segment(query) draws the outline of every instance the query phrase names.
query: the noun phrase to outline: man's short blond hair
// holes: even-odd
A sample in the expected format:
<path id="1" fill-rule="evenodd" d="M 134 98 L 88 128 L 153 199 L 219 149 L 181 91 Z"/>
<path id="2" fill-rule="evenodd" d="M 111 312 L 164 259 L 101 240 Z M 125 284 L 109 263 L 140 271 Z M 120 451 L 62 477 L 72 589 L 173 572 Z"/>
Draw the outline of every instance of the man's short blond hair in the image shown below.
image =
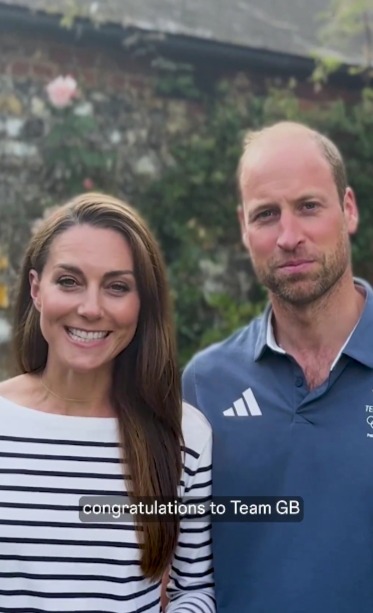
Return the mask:
<path id="1" fill-rule="evenodd" d="M 345 165 L 341 152 L 338 148 L 328 137 L 304 124 L 290 121 L 283 121 L 261 129 L 246 132 L 243 141 L 243 150 L 239 162 L 237 172 L 237 177 L 239 190 L 241 193 L 241 177 L 245 158 L 248 151 L 265 136 L 269 134 L 274 130 L 281 129 L 285 132 L 287 127 L 289 130 L 302 130 L 313 138 L 330 167 L 335 183 L 341 205 L 343 205 L 344 197 L 347 186 L 347 177 Z"/>

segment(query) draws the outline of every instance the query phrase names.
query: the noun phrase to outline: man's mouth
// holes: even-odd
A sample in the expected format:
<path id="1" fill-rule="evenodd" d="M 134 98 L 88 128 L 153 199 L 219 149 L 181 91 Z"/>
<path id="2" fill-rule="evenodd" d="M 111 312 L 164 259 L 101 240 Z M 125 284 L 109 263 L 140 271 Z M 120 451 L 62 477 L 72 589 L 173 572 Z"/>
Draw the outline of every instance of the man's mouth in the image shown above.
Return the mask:
<path id="1" fill-rule="evenodd" d="M 279 264 L 279 268 L 287 268 L 296 267 L 308 264 L 310 264 L 314 261 L 312 260 L 301 259 L 297 260 L 290 260 L 285 262 L 280 265 Z"/>

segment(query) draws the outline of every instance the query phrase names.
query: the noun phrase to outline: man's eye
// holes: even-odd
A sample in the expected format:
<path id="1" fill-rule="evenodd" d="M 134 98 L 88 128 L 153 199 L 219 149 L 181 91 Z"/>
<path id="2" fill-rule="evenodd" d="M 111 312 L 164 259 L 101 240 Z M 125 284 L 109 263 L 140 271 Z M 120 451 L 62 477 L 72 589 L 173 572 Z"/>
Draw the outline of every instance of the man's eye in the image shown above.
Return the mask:
<path id="1" fill-rule="evenodd" d="M 314 201 L 308 201 L 304 203 L 303 204 L 303 208 L 307 210 L 313 210 L 317 208 L 318 208 L 318 203 Z"/>
<path id="2" fill-rule="evenodd" d="M 257 220 L 264 220 L 269 219 L 273 217 L 275 213 L 276 212 L 270 209 L 269 209 L 260 212 L 256 215 L 254 219 Z"/>
<path id="3" fill-rule="evenodd" d="M 266 211 L 262 211 L 264 212 L 259 213 L 258 217 L 267 217 L 271 215 L 272 213 L 272 211 L 268 210 Z"/>

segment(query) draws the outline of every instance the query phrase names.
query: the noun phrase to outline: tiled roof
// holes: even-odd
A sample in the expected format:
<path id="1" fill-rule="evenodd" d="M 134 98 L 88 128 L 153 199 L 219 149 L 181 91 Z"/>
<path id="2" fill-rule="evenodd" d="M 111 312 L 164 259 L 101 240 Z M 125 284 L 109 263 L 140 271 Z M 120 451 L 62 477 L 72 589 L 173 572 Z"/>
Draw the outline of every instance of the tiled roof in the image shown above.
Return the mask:
<path id="1" fill-rule="evenodd" d="M 36 12 L 40 11 L 58 16 L 64 13 L 72 14 L 77 17 L 89 19 L 100 24 L 112 24 L 176 35 L 184 35 L 204 40 L 303 57 L 310 57 L 317 50 L 321 50 L 318 34 L 323 14 L 330 0 L 192 0 L 191 0 L 0 0 L 0 5 L 26 9 Z M 359 63 L 360 45 L 356 44 L 355 49 L 339 49 L 340 58 L 348 63 Z M 327 54 L 339 52 L 335 49 L 322 49 Z"/>

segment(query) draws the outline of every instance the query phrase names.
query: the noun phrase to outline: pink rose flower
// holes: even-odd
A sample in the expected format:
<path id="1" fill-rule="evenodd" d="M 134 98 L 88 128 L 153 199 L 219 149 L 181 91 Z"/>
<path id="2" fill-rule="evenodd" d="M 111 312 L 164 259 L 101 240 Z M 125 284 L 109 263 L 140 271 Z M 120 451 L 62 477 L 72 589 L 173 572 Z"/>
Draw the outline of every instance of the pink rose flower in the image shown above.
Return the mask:
<path id="1" fill-rule="evenodd" d="M 91 178 L 85 178 L 83 182 L 83 186 L 85 190 L 90 191 L 94 188 L 94 184 Z"/>
<path id="2" fill-rule="evenodd" d="M 77 95 L 77 83 L 75 79 L 70 76 L 63 77 L 59 76 L 48 84 L 46 88 L 47 94 L 50 102 L 54 107 L 59 108 L 64 108 L 70 105 L 72 101 Z"/>

